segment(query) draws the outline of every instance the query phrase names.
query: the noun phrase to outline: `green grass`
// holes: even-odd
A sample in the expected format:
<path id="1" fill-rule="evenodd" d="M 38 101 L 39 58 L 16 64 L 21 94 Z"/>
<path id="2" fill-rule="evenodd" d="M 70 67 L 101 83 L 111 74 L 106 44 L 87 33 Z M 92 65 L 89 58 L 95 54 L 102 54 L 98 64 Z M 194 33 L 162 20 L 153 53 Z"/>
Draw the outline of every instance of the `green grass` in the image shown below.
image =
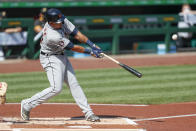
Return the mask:
<path id="1" fill-rule="evenodd" d="M 135 68 L 144 74 L 142 78 L 138 78 L 132 75 L 128 72 L 120 68 L 112 69 L 83 70 L 77 70 L 76 73 L 77 78 L 85 93 L 88 99 L 89 103 L 111 103 L 134 104 L 157 104 L 170 103 L 181 102 L 196 101 L 196 65 L 184 65 L 182 66 L 165 66 L 143 67 Z M 7 95 L 7 102 L 20 102 L 22 99 L 30 97 L 36 93 L 50 86 L 46 76 L 44 72 L 30 72 L 28 73 L 0 74 L 0 81 L 5 81 L 9 84 Z M 57 96 L 49 100 L 49 102 L 74 102 L 74 101 L 68 89 L 64 83 L 64 88 L 62 92 Z"/>

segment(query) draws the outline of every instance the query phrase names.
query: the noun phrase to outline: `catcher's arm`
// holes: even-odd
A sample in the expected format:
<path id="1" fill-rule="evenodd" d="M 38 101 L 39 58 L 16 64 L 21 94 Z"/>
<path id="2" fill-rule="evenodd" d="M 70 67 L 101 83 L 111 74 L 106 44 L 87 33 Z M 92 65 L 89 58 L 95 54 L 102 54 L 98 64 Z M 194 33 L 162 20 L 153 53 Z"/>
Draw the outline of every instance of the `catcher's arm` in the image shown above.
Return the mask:
<path id="1" fill-rule="evenodd" d="M 0 104 L 5 104 L 6 100 L 6 94 L 8 86 L 9 85 L 5 82 L 0 82 Z"/>

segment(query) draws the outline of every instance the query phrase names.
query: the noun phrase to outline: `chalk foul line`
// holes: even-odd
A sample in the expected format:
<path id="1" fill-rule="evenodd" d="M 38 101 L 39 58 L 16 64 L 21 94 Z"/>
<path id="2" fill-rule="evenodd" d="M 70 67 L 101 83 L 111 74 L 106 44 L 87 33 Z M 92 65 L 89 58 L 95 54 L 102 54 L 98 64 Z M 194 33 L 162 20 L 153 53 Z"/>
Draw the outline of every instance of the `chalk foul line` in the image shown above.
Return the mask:
<path id="1" fill-rule="evenodd" d="M 144 121 L 156 120 L 165 119 L 178 118 L 187 117 L 191 117 L 196 116 L 196 114 L 190 114 L 186 115 L 181 115 L 173 116 L 161 117 L 149 118 L 139 119 L 131 120 L 135 122 Z"/>

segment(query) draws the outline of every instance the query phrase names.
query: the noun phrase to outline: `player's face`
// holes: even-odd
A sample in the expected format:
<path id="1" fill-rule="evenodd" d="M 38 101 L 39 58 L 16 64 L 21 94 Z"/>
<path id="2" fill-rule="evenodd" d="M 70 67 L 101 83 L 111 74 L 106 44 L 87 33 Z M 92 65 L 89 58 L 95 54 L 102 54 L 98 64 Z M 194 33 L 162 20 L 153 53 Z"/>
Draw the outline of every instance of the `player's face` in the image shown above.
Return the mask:
<path id="1" fill-rule="evenodd" d="M 62 27 L 62 23 L 57 23 L 52 22 L 48 23 L 55 29 L 58 29 Z"/>

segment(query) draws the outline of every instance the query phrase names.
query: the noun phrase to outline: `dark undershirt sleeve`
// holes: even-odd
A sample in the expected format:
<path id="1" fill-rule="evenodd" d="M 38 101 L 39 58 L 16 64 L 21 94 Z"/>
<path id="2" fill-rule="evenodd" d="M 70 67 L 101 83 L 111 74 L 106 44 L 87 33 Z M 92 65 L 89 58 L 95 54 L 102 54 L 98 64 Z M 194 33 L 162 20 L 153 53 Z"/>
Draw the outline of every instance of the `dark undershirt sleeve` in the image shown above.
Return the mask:
<path id="1" fill-rule="evenodd" d="M 75 28 L 74 29 L 70 35 L 74 37 L 78 32 L 78 30 L 79 29 Z"/>

